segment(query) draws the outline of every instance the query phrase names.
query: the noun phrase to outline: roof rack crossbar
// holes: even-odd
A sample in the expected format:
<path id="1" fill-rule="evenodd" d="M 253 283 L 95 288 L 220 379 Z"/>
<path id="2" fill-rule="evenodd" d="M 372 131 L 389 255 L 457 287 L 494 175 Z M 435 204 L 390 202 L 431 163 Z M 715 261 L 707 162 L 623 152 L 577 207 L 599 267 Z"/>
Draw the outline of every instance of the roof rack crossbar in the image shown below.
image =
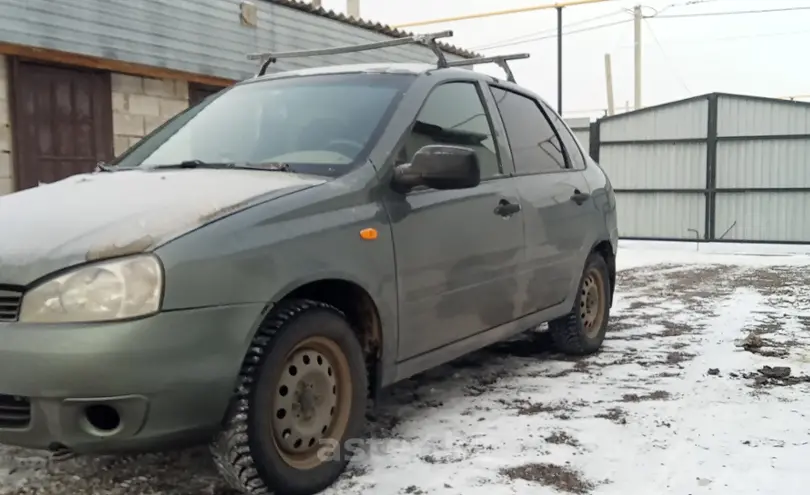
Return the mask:
<path id="1" fill-rule="evenodd" d="M 521 54 L 501 55 L 488 57 L 484 57 L 448 62 L 448 67 L 458 67 L 491 63 L 498 65 L 506 74 L 508 82 L 516 82 L 513 74 L 508 64 L 508 61 L 522 59 L 530 58 L 530 53 L 519 53 Z"/>
<path id="2" fill-rule="evenodd" d="M 257 76 L 265 75 L 270 65 L 280 59 L 353 53 L 412 44 L 420 44 L 426 46 L 432 50 L 438 59 L 437 66 L 443 68 L 449 66 L 445 56 L 441 49 L 436 43 L 436 39 L 451 37 L 453 33 L 452 29 L 435 33 L 415 34 L 410 36 L 377 42 L 362 44 L 316 49 L 281 52 L 271 52 L 255 53 L 247 55 L 248 60 L 262 60 Z"/>

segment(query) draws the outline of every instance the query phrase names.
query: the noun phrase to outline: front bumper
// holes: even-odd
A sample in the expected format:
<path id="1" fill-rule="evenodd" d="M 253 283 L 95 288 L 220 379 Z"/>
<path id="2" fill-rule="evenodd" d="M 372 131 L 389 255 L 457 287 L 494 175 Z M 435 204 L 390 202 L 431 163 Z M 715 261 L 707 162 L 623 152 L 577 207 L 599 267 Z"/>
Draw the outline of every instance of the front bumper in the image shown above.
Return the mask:
<path id="1" fill-rule="evenodd" d="M 200 438 L 216 429 L 227 408 L 243 357 L 263 309 L 261 304 L 242 305 L 167 312 L 143 319 L 116 323 L 40 325 L 0 322 L 0 443 L 38 449 L 65 447 L 80 453 L 103 453 L 168 447 L 175 443 Z M 105 428 L 95 427 L 103 415 Z"/>

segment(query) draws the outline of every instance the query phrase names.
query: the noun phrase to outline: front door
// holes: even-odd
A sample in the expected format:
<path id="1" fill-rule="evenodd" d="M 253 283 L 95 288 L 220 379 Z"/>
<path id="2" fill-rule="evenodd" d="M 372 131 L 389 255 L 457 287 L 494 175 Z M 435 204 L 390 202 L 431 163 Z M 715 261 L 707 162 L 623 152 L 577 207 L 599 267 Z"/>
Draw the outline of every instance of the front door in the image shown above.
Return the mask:
<path id="1" fill-rule="evenodd" d="M 524 219 L 526 232 L 526 276 L 527 293 L 523 314 L 528 314 L 563 303 L 582 268 L 575 265 L 580 256 L 584 239 L 581 219 L 586 210 L 571 198 L 579 192 L 586 198 L 590 191 L 582 173 L 570 166 L 559 137 L 541 109 L 540 102 L 529 96 L 504 88 L 493 86 L 491 89 L 505 127 L 515 166 L 519 195 L 524 204 Z"/>
<path id="2" fill-rule="evenodd" d="M 12 63 L 13 118 L 12 129 L 14 134 L 15 172 L 17 190 L 34 187 L 41 183 L 54 182 L 75 174 L 91 172 L 99 161 L 105 161 L 113 158 L 113 142 L 110 75 L 104 72 L 90 71 L 25 62 L 14 59 Z"/>
<path id="3" fill-rule="evenodd" d="M 481 165 L 482 182 L 477 188 L 446 191 L 416 189 L 405 195 L 394 195 L 385 203 L 391 217 L 397 265 L 399 304 L 399 359 L 404 360 L 510 321 L 519 313 L 517 272 L 523 261 L 523 228 L 520 211 L 507 214 L 498 206 L 507 203 L 520 205 L 514 180 L 503 173 L 488 114 L 482 104 L 480 87 L 474 82 L 451 82 L 436 87 L 423 106 L 400 153 L 400 162 L 408 162 L 421 147 L 430 144 L 445 144 L 469 147 L 476 151 Z"/>

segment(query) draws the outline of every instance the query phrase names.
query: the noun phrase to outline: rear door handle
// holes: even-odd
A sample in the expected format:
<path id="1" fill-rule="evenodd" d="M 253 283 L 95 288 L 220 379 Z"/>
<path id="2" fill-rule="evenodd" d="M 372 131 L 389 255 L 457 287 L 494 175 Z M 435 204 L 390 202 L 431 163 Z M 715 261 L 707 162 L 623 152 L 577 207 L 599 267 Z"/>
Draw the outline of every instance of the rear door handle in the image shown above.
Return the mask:
<path id="1" fill-rule="evenodd" d="M 521 211 L 521 205 L 518 203 L 512 203 L 505 199 L 502 199 L 499 203 L 497 207 L 495 208 L 494 213 L 503 217 L 509 217 Z"/>
<path id="2" fill-rule="evenodd" d="M 581 205 L 591 197 L 591 195 L 587 193 L 584 193 L 576 189 L 573 195 L 569 198 L 573 201 L 578 205 Z"/>

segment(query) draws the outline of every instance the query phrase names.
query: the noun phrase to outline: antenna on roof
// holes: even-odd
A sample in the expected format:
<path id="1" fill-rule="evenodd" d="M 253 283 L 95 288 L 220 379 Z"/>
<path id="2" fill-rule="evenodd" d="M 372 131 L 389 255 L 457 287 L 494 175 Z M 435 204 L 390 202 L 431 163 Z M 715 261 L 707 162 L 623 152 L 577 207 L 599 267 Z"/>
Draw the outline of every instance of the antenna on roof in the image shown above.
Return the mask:
<path id="1" fill-rule="evenodd" d="M 248 60 L 261 60 L 262 62 L 256 77 L 265 75 L 270 65 L 279 59 L 329 55 L 360 52 L 391 47 L 413 44 L 418 44 L 426 46 L 432 50 L 438 59 L 437 64 L 438 68 L 445 68 L 450 66 L 443 52 L 436 42 L 437 39 L 450 37 L 454 34 L 452 30 L 442 31 L 442 32 L 423 34 L 416 34 L 405 37 L 371 43 L 318 49 L 283 52 L 271 52 L 255 53 L 247 55 Z"/>
<path id="2" fill-rule="evenodd" d="M 508 61 L 522 59 L 530 58 L 530 53 L 519 53 L 521 54 L 501 55 L 488 57 L 484 57 L 448 62 L 448 67 L 458 67 L 483 64 L 488 63 L 493 63 L 499 66 L 506 74 L 508 82 L 516 82 L 513 74 L 508 64 Z"/>

